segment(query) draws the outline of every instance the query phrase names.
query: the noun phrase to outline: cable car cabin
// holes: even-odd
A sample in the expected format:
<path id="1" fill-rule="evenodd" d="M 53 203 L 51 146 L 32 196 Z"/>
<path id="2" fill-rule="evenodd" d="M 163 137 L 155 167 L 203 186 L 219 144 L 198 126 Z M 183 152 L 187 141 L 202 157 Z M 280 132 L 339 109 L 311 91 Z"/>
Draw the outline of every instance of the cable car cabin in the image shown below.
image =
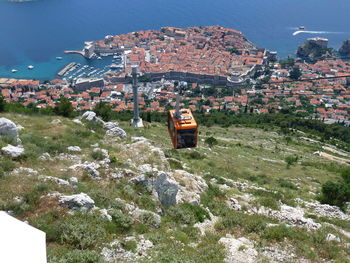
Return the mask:
<path id="1" fill-rule="evenodd" d="M 197 145 L 198 127 L 196 122 L 190 110 L 188 109 L 179 109 L 180 117 L 178 117 L 175 110 L 170 110 L 168 113 L 168 129 L 173 145 L 174 149 L 189 148 L 196 147 Z"/>

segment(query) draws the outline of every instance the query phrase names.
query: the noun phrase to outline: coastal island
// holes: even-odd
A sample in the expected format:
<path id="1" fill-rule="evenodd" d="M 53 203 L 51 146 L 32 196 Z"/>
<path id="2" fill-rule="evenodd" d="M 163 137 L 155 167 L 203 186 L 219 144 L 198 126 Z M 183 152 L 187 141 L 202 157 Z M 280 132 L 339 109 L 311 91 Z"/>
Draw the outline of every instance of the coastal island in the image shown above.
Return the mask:
<path id="1" fill-rule="evenodd" d="M 262 69 L 269 59 L 274 59 L 276 53 L 258 47 L 251 42 L 239 31 L 218 26 L 208 26 L 206 27 L 194 27 L 184 28 L 164 27 L 159 30 L 147 30 L 114 36 L 108 35 L 102 40 L 94 42 L 86 42 L 83 51 L 75 51 L 89 59 L 112 55 L 113 56 L 119 55 L 122 59 L 122 70 L 106 75 L 111 80 L 121 82 L 130 73 L 133 66 L 137 66 L 146 79 L 157 80 L 162 78 L 183 80 L 193 82 L 217 85 L 228 85 L 241 84 L 257 71 Z M 65 53 L 72 53 L 71 50 Z"/>

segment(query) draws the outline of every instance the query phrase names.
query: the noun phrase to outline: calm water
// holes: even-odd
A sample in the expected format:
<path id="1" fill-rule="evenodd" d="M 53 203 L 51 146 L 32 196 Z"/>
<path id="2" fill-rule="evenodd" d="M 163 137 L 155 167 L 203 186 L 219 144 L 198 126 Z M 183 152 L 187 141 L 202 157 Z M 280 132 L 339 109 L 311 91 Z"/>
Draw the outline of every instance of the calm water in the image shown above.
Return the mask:
<path id="1" fill-rule="evenodd" d="M 63 51 L 69 49 L 81 49 L 84 41 L 101 39 L 108 34 L 117 34 L 146 29 L 158 29 L 163 26 L 172 26 L 183 27 L 192 26 L 219 25 L 240 30 L 252 41 L 259 46 L 278 51 L 280 57 L 294 54 L 297 46 L 312 36 L 321 36 L 329 38 L 331 47 L 338 48 L 344 39 L 350 38 L 350 0 L 344 0 L 39 0 L 31 2 L 15 3 L 0 0 L 0 77 L 28 77 L 40 79 L 52 79 L 60 68 L 67 63 L 73 61 L 95 65 L 105 63 L 101 61 L 88 61 L 76 55 L 64 55 Z M 299 25 L 304 25 L 307 30 L 333 32 L 324 34 L 300 34 L 296 36 L 291 35 Z M 35 69 L 31 71 L 27 69 L 27 65 L 34 65 Z M 64 60 L 56 61 L 55 56 L 62 56 Z M 17 68 L 18 72 L 14 74 L 9 71 L 13 68 Z"/>

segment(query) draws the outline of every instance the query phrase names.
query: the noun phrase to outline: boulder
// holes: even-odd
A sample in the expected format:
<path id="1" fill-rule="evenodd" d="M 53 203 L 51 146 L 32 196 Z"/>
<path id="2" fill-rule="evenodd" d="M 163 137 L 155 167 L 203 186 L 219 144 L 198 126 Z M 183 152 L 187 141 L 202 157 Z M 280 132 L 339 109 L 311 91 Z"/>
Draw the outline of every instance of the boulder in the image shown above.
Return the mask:
<path id="1" fill-rule="evenodd" d="M 126 138 L 127 136 L 126 132 L 122 129 L 118 127 L 114 127 L 116 128 L 113 128 L 109 130 L 108 130 L 106 134 L 109 136 L 121 138 Z"/>
<path id="2" fill-rule="evenodd" d="M 84 193 L 81 193 L 79 194 L 67 196 L 60 196 L 59 199 L 59 203 L 63 206 L 70 208 L 68 209 L 73 209 L 85 211 L 90 210 L 93 208 L 94 208 L 95 203 L 88 195 Z"/>
<path id="3" fill-rule="evenodd" d="M 13 158 L 15 158 L 21 156 L 24 152 L 24 148 L 21 146 L 14 146 L 9 144 L 5 147 L 1 148 L 2 153 L 9 156 Z"/>
<path id="4" fill-rule="evenodd" d="M 82 116 L 82 120 L 83 119 L 87 121 L 91 122 L 95 124 L 100 124 L 104 125 L 104 121 L 98 117 L 97 117 L 95 112 L 89 111 L 85 112 Z"/>
<path id="5" fill-rule="evenodd" d="M 19 128 L 18 127 L 15 123 L 10 120 L 6 118 L 0 118 L 0 136 L 4 136 L 9 137 L 17 143 L 20 143 L 18 133 Z"/>

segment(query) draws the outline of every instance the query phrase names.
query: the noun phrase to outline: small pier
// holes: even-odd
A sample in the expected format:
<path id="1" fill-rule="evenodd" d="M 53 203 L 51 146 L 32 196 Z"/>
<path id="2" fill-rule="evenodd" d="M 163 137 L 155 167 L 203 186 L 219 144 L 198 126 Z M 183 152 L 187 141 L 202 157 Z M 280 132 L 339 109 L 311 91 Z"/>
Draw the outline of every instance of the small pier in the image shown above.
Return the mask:
<path id="1" fill-rule="evenodd" d="M 68 50 L 63 52 L 66 54 L 79 54 L 83 56 L 84 56 L 84 52 L 82 51 Z"/>
<path id="2" fill-rule="evenodd" d="M 57 75 L 62 77 L 63 76 L 74 67 L 75 67 L 77 63 L 73 62 L 71 63 L 70 63 L 67 65 L 57 73 Z"/>

